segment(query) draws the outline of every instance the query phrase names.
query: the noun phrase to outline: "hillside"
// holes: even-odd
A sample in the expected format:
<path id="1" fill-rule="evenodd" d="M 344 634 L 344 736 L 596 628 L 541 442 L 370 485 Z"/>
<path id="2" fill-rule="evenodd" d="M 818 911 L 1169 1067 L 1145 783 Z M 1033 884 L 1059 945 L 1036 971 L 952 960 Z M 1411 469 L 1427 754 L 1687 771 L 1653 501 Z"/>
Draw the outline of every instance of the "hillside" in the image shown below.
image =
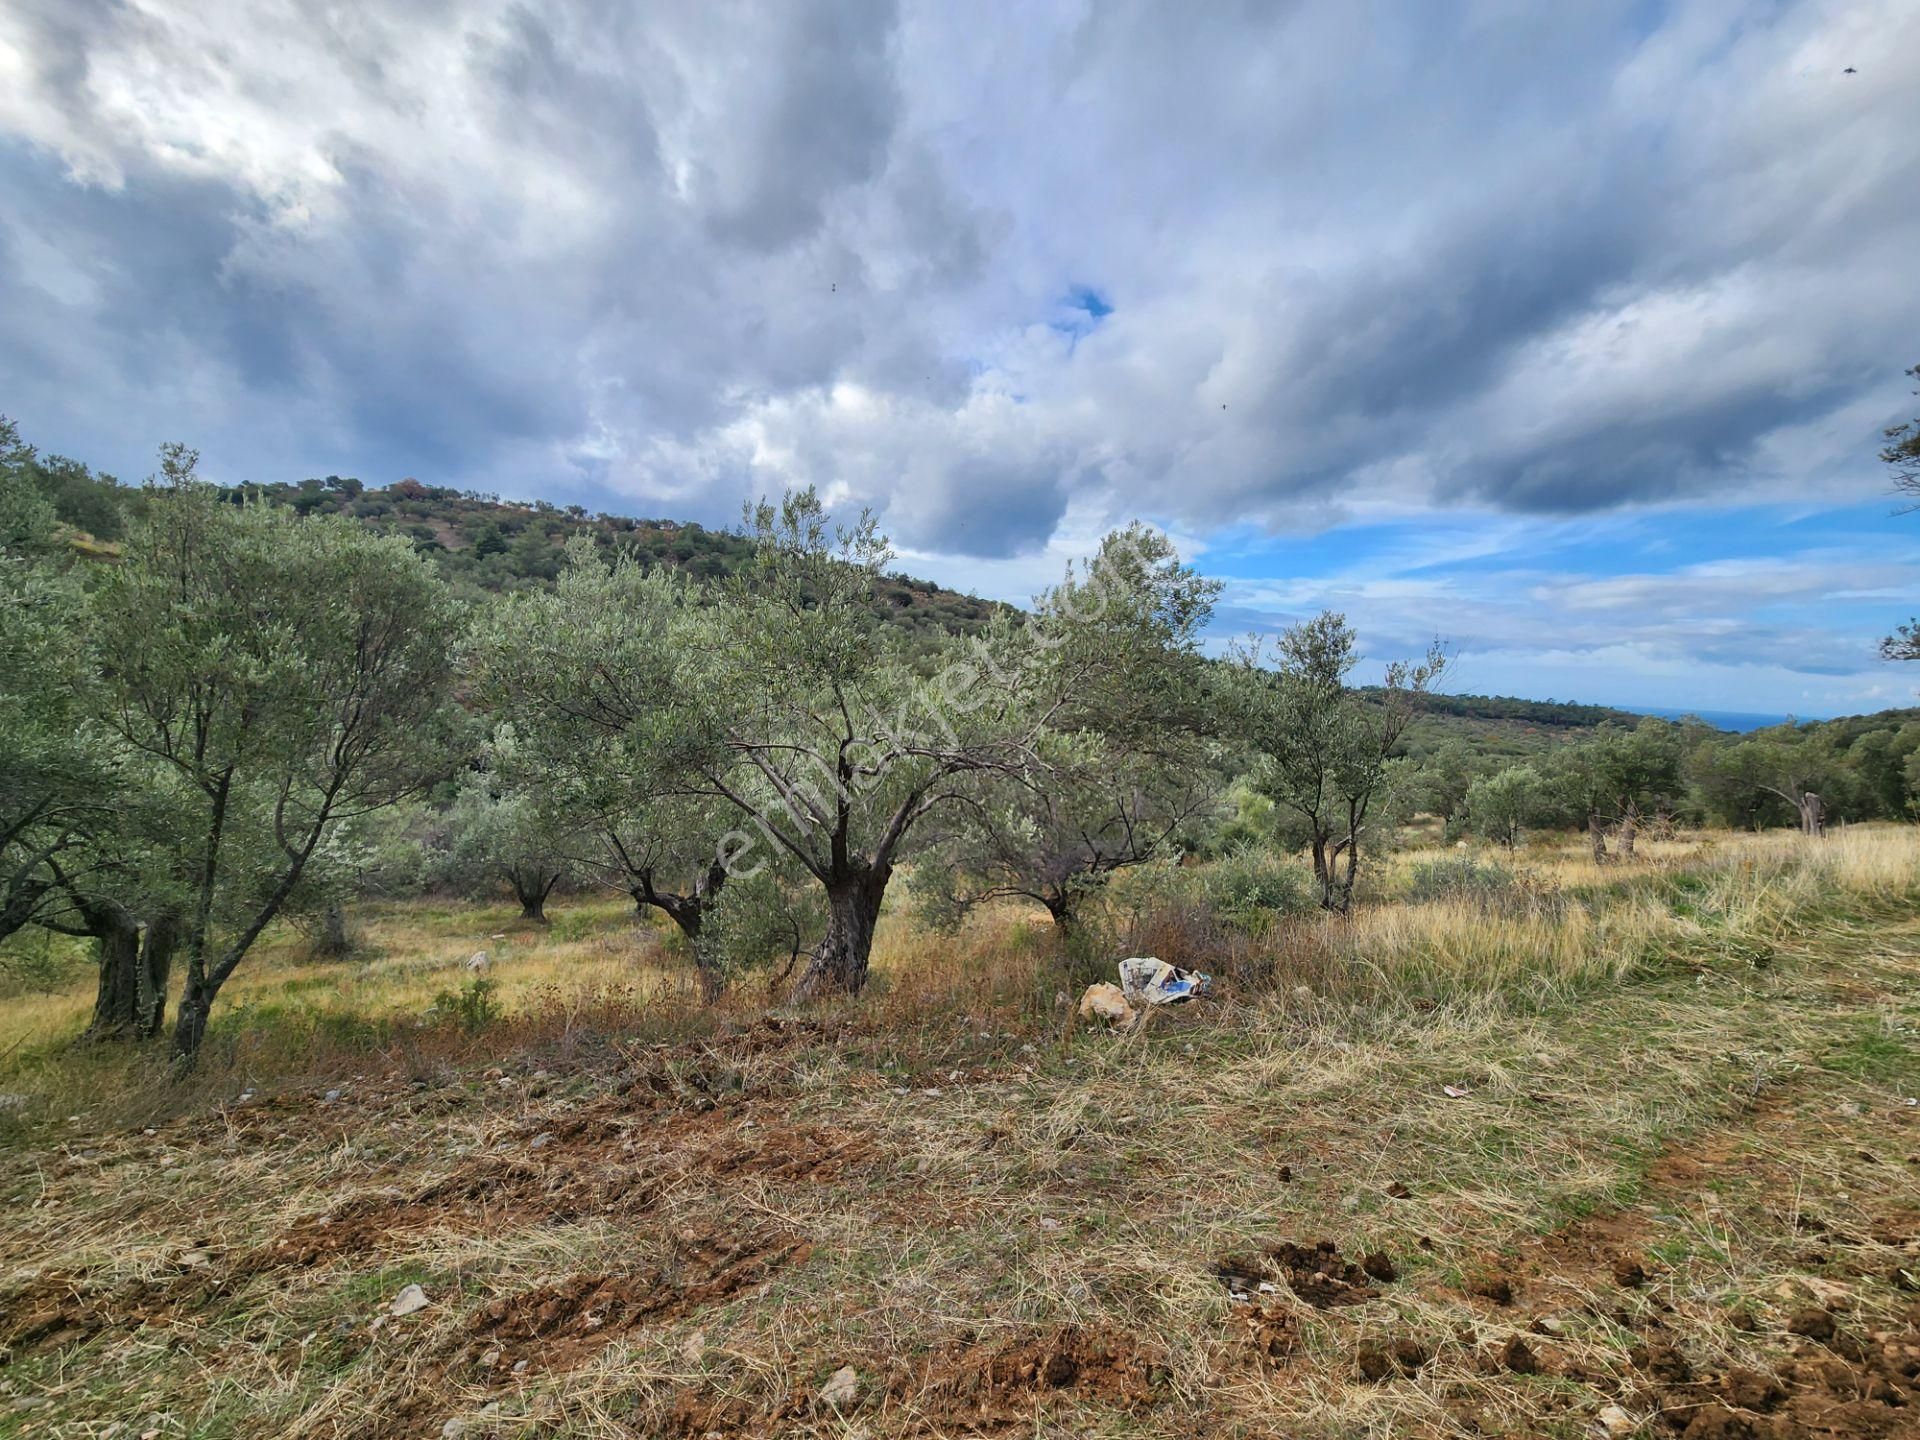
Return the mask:
<path id="1" fill-rule="evenodd" d="M 672 566 L 700 579 L 716 579 L 734 572 L 751 556 L 751 543 L 738 533 L 667 519 L 640 519 L 540 501 L 522 502 L 405 479 L 383 488 L 370 488 L 356 478 L 333 475 L 290 482 L 246 484 L 226 490 L 235 502 L 262 500 L 309 514 L 345 514 L 379 533 L 402 533 L 458 587 L 471 593 L 501 593 L 547 584 L 559 574 L 568 541 L 583 533 L 603 550 L 628 549 L 648 564 Z M 1410 740 L 1409 751 L 1422 758 L 1449 737 L 1461 736 L 1477 754 L 1516 755 L 1547 749 L 1605 723 L 1632 728 L 1642 716 L 1606 706 L 1483 695 L 1438 694 L 1420 702 L 1430 718 Z M 87 554 L 109 553 L 143 503 L 143 493 L 66 456 L 36 457 L 29 467 L 62 521 L 75 529 L 75 547 Z M 914 635 L 976 631 L 1000 605 L 901 574 L 888 574 L 876 588 L 876 607 Z M 1867 717 L 1868 729 L 1886 728 Z"/>
<path id="2" fill-rule="evenodd" d="M 404 479 L 384 488 L 370 488 L 351 476 L 228 487 L 233 501 L 260 500 L 289 506 L 302 514 L 345 514 L 377 532 L 403 534 L 459 588 L 496 594 L 543 584 L 559 575 L 568 541 L 585 534 L 602 549 L 625 548 L 647 564 L 672 566 L 700 579 L 717 579 L 738 569 L 751 554 L 751 544 L 739 534 L 666 519 L 639 519 L 539 501 L 521 502 Z M 79 548 L 92 552 L 96 542 L 116 542 L 141 504 L 143 494 L 64 456 L 34 460 L 36 477 L 62 521 L 80 531 Z M 875 605 L 912 633 L 975 631 L 994 613 L 997 604 L 903 575 L 888 574 L 876 588 Z"/>

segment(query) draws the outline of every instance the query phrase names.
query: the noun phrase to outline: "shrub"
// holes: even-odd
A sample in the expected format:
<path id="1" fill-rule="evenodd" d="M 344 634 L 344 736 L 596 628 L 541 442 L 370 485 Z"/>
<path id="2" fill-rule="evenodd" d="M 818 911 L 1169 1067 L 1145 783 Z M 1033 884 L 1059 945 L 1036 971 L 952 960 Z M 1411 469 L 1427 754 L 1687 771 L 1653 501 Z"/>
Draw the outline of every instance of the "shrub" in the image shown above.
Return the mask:
<path id="1" fill-rule="evenodd" d="M 1509 895 L 1515 887 L 1515 875 L 1502 866 L 1475 860 L 1468 855 L 1415 864 L 1412 871 L 1406 897 L 1409 903 L 1420 904 L 1451 900 L 1498 901 Z"/>
<path id="2" fill-rule="evenodd" d="M 443 991 L 436 996 L 433 1008 L 438 1015 L 455 1019 L 468 1034 L 478 1034 L 503 1018 L 505 1011 L 496 997 L 497 984 L 488 978 L 476 978 L 469 981 L 457 992 Z"/>
<path id="3" fill-rule="evenodd" d="M 1264 934 L 1279 917 L 1309 911 L 1314 904 L 1308 875 L 1297 863 L 1266 851 L 1242 850 L 1203 868 L 1202 891 L 1206 900 L 1226 925 L 1247 935 Z"/>

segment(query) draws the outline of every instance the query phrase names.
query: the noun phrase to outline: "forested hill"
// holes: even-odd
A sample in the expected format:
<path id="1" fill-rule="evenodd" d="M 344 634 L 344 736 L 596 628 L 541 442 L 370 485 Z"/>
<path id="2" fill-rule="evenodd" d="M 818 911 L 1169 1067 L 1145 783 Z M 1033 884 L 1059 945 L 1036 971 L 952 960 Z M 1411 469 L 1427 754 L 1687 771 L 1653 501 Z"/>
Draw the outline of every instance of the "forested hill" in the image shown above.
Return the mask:
<path id="1" fill-rule="evenodd" d="M 752 555 L 751 542 L 738 533 L 663 519 L 635 519 L 540 501 L 520 502 L 404 479 L 383 488 L 370 488 L 354 477 L 332 477 L 231 487 L 226 492 L 237 503 L 251 498 L 288 506 L 302 514 L 346 514 L 377 532 L 405 534 L 460 589 L 495 593 L 545 585 L 559 574 L 567 541 L 583 533 L 605 548 L 626 547 L 653 564 L 674 566 L 704 580 L 732 574 Z M 1490 754 L 1530 752 L 1608 723 L 1631 729 L 1641 716 L 1603 706 L 1489 696 L 1444 694 L 1423 696 L 1420 703 L 1433 719 L 1409 739 L 1415 755 L 1435 749 L 1449 736 L 1462 737 L 1473 751 Z M 110 553 L 144 503 L 144 492 L 64 457 L 34 455 L 25 463 L 28 471 L 85 553 Z M 996 611 L 997 604 L 897 573 L 881 579 L 875 605 L 914 634 L 975 631 Z"/>
<path id="2" fill-rule="evenodd" d="M 320 479 L 229 487 L 234 502 L 257 499 L 288 506 L 303 514 L 344 514 L 379 532 L 405 534 L 458 588 L 496 593 L 546 584 L 559 574 L 568 540 L 584 533 L 604 549 L 627 548 L 650 564 L 673 566 L 702 579 L 715 579 L 737 570 L 752 555 L 751 543 L 741 535 L 692 523 L 592 513 L 579 506 L 558 507 L 546 501 L 518 502 L 404 479 L 384 488 L 370 488 L 354 478 L 330 476 Z M 31 465 L 60 519 L 96 542 L 116 542 L 142 503 L 142 494 L 75 462 L 52 456 Z M 877 586 L 875 604 L 911 632 L 971 632 L 985 623 L 997 605 L 904 575 L 889 574 Z"/>

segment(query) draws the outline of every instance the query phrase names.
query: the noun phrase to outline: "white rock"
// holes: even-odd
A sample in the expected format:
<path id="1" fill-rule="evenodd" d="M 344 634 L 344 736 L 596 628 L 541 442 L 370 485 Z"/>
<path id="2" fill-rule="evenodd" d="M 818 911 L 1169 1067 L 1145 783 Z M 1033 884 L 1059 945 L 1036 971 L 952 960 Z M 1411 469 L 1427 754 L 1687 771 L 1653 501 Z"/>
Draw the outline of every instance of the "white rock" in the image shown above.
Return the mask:
<path id="1" fill-rule="evenodd" d="M 849 1365 L 840 1368 L 830 1377 L 819 1393 L 819 1399 L 837 1409 L 852 1404 L 858 1396 L 859 1380 L 856 1371 Z"/>
<path id="2" fill-rule="evenodd" d="M 696 1331 L 683 1342 L 680 1352 L 684 1360 L 690 1364 L 699 1364 L 705 1352 L 705 1337 L 703 1331 Z"/>
<path id="3" fill-rule="evenodd" d="M 1598 1423 L 1603 1433 L 1610 1437 L 1624 1436 L 1630 1434 L 1636 1427 L 1636 1422 L 1630 1414 L 1617 1404 L 1607 1404 L 1598 1413 Z"/>
<path id="4" fill-rule="evenodd" d="M 389 1315 L 399 1317 L 415 1313 L 428 1307 L 431 1302 L 421 1286 L 417 1284 L 409 1284 L 400 1291 L 389 1306 Z"/>
<path id="5" fill-rule="evenodd" d="M 474 953 L 465 963 L 464 968 L 470 972 L 485 972 L 490 966 L 488 954 L 485 950 Z"/>
<path id="6" fill-rule="evenodd" d="M 543 1132 L 534 1136 L 529 1143 L 529 1148 L 536 1150 L 544 1148 L 555 1140 L 554 1132 Z"/>

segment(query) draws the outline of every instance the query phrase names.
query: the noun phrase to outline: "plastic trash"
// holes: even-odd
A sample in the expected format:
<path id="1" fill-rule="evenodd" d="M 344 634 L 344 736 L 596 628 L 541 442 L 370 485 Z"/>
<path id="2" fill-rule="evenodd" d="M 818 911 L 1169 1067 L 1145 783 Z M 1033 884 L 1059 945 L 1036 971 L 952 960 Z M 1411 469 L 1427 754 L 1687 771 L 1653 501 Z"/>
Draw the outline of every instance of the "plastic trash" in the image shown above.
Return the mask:
<path id="1" fill-rule="evenodd" d="M 1121 987 L 1127 1000 L 1134 1005 L 1158 1005 L 1182 1002 L 1209 992 L 1212 977 L 1203 973 L 1181 969 L 1154 957 L 1131 957 L 1118 962 Z"/>

